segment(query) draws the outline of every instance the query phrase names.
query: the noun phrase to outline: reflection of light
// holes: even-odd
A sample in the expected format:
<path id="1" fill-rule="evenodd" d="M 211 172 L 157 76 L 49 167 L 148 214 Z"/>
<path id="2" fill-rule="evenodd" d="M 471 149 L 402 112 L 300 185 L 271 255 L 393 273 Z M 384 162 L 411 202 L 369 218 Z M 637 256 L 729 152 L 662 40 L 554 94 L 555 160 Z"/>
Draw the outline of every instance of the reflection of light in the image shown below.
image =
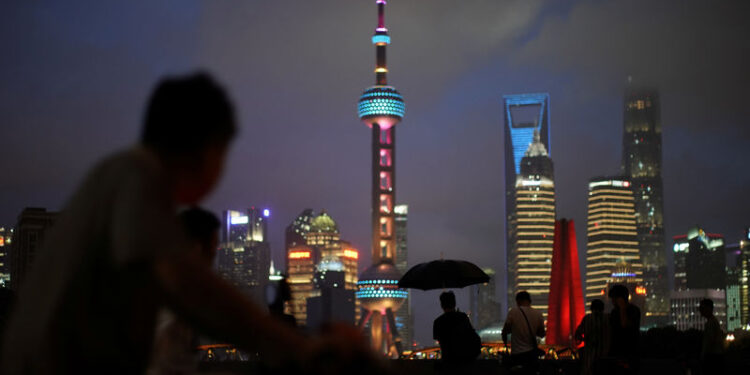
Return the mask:
<path id="1" fill-rule="evenodd" d="M 358 253 L 356 250 L 346 249 L 343 253 L 344 257 L 354 259 L 358 259 Z"/>
<path id="2" fill-rule="evenodd" d="M 264 209 L 263 212 L 263 216 L 265 217 L 269 217 L 270 215 L 270 210 L 268 209 Z"/>
<path id="3" fill-rule="evenodd" d="M 310 252 L 308 251 L 294 251 L 289 253 L 289 259 L 295 259 L 310 258 L 311 256 Z"/>
<path id="4" fill-rule="evenodd" d="M 641 286 L 636 286 L 635 290 L 636 294 L 641 295 L 646 295 L 646 288 Z"/>
<path id="5" fill-rule="evenodd" d="M 232 218 L 231 216 L 230 223 L 233 224 L 246 224 L 250 221 L 249 220 L 248 216 L 233 216 Z"/>

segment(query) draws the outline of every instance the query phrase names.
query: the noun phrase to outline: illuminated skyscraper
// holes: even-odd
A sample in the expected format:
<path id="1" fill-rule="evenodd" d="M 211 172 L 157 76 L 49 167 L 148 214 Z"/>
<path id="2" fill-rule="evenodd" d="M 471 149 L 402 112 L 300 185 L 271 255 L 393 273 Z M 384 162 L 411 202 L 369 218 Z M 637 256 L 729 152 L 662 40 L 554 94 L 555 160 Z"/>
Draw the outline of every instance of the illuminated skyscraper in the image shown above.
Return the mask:
<path id="1" fill-rule="evenodd" d="M 743 327 L 750 325 L 750 226 L 745 231 L 743 239 L 739 241 L 738 252 L 739 250 L 738 268 L 740 307 L 740 313 L 741 323 Z"/>
<path id="2" fill-rule="evenodd" d="M 314 274 L 316 269 L 316 265 L 320 260 L 320 254 L 312 247 L 305 245 L 298 245 L 287 249 L 287 265 L 288 281 L 291 293 L 291 312 L 294 316 L 299 326 L 304 326 L 307 322 L 307 299 L 316 295 L 316 291 L 314 283 Z"/>
<path id="3" fill-rule="evenodd" d="M 504 128 L 505 176 L 506 230 L 506 260 L 508 265 L 517 263 L 515 246 L 518 240 L 516 230 L 516 199 L 515 190 L 517 182 L 517 177 L 521 172 L 521 161 L 530 145 L 534 140 L 534 134 L 538 132 L 539 142 L 543 145 L 549 157 L 550 150 L 549 97 L 548 93 L 537 93 L 533 94 L 516 94 L 503 96 L 503 100 L 505 124 Z M 512 272 L 508 272 L 508 279 L 507 302 L 514 301 L 517 286 Z M 551 238 L 549 245 L 551 255 Z"/>
<path id="4" fill-rule="evenodd" d="M 395 220 L 396 252 L 396 261 L 395 265 L 397 269 L 403 276 L 409 269 L 408 260 L 408 239 L 407 234 L 408 212 L 408 206 L 404 204 L 394 206 Z M 406 301 L 396 313 L 396 324 L 403 341 L 407 346 L 411 346 L 414 340 L 413 329 L 413 321 L 411 301 L 411 291 L 407 290 L 408 295 Z"/>
<path id="5" fill-rule="evenodd" d="M 259 303 L 264 303 L 264 293 L 268 280 L 271 257 L 270 252 L 270 246 L 267 240 L 267 220 L 271 212 L 267 209 L 263 210 L 252 207 L 244 211 L 232 210 L 223 211 L 220 237 L 221 241 L 216 258 L 216 265 L 218 273 L 225 279 L 230 282 Z"/>
<path id="6" fill-rule="evenodd" d="M 9 262 L 10 254 L 9 254 L 12 242 L 12 237 L 14 230 L 13 228 L 8 228 L 0 227 L 0 287 L 9 287 L 10 281 L 10 266 Z"/>
<path id="7" fill-rule="evenodd" d="M 393 354 L 401 352 L 401 340 L 398 333 L 393 312 L 397 310 L 406 298 L 407 292 L 396 287 L 400 274 L 394 264 L 396 257 L 396 238 L 394 234 L 394 210 L 396 186 L 395 169 L 395 126 L 403 117 L 405 110 L 403 98 L 394 87 L 387 85 L 386 46 L 391 42 L 384 21 L 385 0 L 377 0 L 378 16 L 378 24 L 372 40 L 376 50 L 375 85 L 367 88 L 361 96 L 358 105 L 359 118 L 371 129 L 372 139 L 372 193 L 371 197 L 372 217 L 372 265 L 361 274 L 357 296 L 363 306 L 368 312 L 360 324 L 364 327 L 366 321 L 370 321 L 372 346 L 377 350 Z M 383 317 L 387 318 L 388 326 L 386 327 Z"/>
<path id="8" fill-rule="evenodd" d="M 629 90 L 625 96 L 622 172 L 633 185 L 637 232 L 641 258 L 644 265 L 643 274 L 643 282 L 647 291 L 646 308 L 646 318 L 653 323 L 664 323 L 669 313 L 669 297 L 666 262 L 666 250 L 663 223 L 663 192 L 661 171 L 662 167 L 661 130 L 659 96 L 655 90 Z"/>
<path id="9" fill-rule="evenodd" d="M 288 252 L 290 248 L 301 245 L 306 244 L 305 236 L 310 229 L 310 225 L 313 215 L 313 210 L 308 208 L 302 211 L 294 220 L 290 225 L 286 227 L 285 234 L 285 250 Z M 285 258 L 285 268 L 289 270 L 289 266 Z"/>
<path id="10" fill-rule="evenodd" d="M 592 178 L 589 183 L 588 216 L 586 263 L 586 281 L 585 296 L 588 303 L 595 298 L 601 298 L 607 294 L 607 285 L 624 278 L 638 284 L 642 283 L 642 265 L 638 246 L 633 193 L 631 189 L 631 183 L 625 178 L 614 177 Z M 620 275 L 617 271 L 618 267 L 622 270 L 622 263 L 626 263 L 631 271 L 626 275 Z"/>
<path id="11" fill-rule="evenodd" d="M 516 176 L 515 193 L 515 214 L 511 216 L 511 230 L 515 235 L 510 248 L 508 268 L 509 290 L 516 292 L 525 290 L 531 294 L 533 307 L 547 316 L 551 266 L 555 225 L 555 198 L 553 164 L 541 140 L 538 132 L 534 131 L 534 137 L 520 162 L 520 173 Z"/>

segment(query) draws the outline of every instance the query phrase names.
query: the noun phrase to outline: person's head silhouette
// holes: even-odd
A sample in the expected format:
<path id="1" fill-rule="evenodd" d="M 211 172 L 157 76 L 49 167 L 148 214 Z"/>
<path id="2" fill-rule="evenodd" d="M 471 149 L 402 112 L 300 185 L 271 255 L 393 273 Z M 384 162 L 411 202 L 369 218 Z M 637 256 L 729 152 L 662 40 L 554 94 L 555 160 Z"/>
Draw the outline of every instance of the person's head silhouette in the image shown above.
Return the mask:
<path id="1" fill-rule="evenodd" d="M 147 105 L 140 143 L 155 153 L 165 165 L 165 171 L 173 183 L 173 193 L 177 202 L 185 204 L 195 203 L 205 196 L 213 187 L 218 180 L 222 170 L 227 147 L 236 132 L 234 110 L 224 90 L 207 73 L 197 73 L 192 75 L 167 78 L 158 83 Z"/>
<path id="2" fill-rule="evenodd" d="M 613 305 L 621 307 L 627 304 L 629 299 L 629 291 L 626 286 L 620 284 L 616 284 L 611 287 L 608 294 L 609 297 L 612 301 Z"/>
<path id="3" fill-rule="evenodd" d="M 600 299 L 593 299 L 590 304 L 590 310 L 595 313 L 598 312 L 603 312 L 604 310 L 604 302 Z"/>
<path id="4" fill-rule="evenodd" d="M 530 306 L 531 304 L 531 298 L 530 294 L 526 291 L 522 291 L 517 293 L 515 299 L 518 306 Z"/>
<path id="5" fill-rule="evenodd" d="M 440 298 L 441 307 L 444 311 L 448 312 L 449 311 L 454 311 L 456 307 L 456 302 L 455 295 L 452 291 L 442 292 L 439 298 Z"/>
<path id="6" fill-rule="evenodd" d="M 713 315 L 714 305 L 713 301 L 710 299 L 702 299 L 700 302 L 699 307 L 699 311 L 701 315 L 705 318 L 709 318 Z"/>

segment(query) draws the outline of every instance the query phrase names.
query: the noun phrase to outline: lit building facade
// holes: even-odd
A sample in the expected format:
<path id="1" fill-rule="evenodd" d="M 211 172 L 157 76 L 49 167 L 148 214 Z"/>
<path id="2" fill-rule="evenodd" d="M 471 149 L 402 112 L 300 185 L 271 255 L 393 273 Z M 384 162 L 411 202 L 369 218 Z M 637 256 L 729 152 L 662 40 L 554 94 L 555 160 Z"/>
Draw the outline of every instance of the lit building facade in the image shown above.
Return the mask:
<path id="1" fill-rule="evenodd" d="M 642 284 L 642 266 L 637 235 L 633 192 L 630 181 L 624 178 L 614 177 L 592 178 L 589 183 L 587 238 L 586 263 L 586 282 L 585 295 L 587 303 L 596 298 L 602 298 L 606 293 L 608 285 L 625 276 L 635 284 Z M 624 262 L 630 271 L 628 275 L 618 275 L 617 270 Z"/>
<path id="2" fill-rule="evenodd" d="M 323 258 L 317 267 L 314 279 L 315 287 L 317 291 L 316 295 L 307 299 L 307 327 L 312 329 L 319 328 L 323 325 L 337 322 L 342 323 L 351 324 L 355 324 L 355 291 L 350 289 L 345 289 L 345 276 L 343 263 L 335 259 L 329 259 Z"/>
<path id="3" fill-rule="evenodd" d="M 226 210 L 222 212 L 220 238 L 221 242 L 215 259 L 217 271 L 220 276 L 234 285 L 258 303 L 265 304 L 264 299 L 265 288 L 268 282 L 271 259 L 270 245 L 267 240 L 267 220 L 270 215 L 270 210 L 252 207 L 246 210 Z"/>
<path id="4" fill-rule="evenodd" d="M 484 268 L 483 270 L 489 277 L 489 282 L 470 286 L 470 299 L 469 303 L 470 315 L 473 325 L 478 331 L 498 324 L 501 320 L 501 304 L 497 302 L 496 291 L 496 274 L 494 270 L 490 268 Z"/>
<path id="5" fill-rule="evenodd" d="M 288 277 L 287 281 L 289 285 L 291 294 L 291 313 L 295 317 L 298 326 L 304 326 L 307 322 L 307 299 L 316 296 L 316 291 L 314 280 L 316 265 L 320 260 L 320 255 L 315 248 L 305 245 L 298 245 L 287 249 L 287 269 Z"/>
<path id="6" fill-rule="evenodd" d="M 705 323 L 705 319 L 701 316 L 699 311 L 700 301 L 707 298 L 712 300 L 714 304 L 714 314 L 721 325 L 723 330 L 726 331 L 726 309 L 725 294 L 724 290 L 718 289 L 692 289 L 692 290 L 671 291 L 670 306 L 670 314 L 671 322 L 679 331 L 683 331 L 691 329 L 703 330 Z"/>
<path id="7" fill-rule="evenodd" d="M 742 326 L 746 327 L 750 326 L 750 228 L 747 228 L 744 234 L 744 238 L 739 243 L 738 275 L 739 283 L 740 307 L 740 317 Z"/>
<path id="8" fill-rule="evenodd" d="M 404 204 L 399 204 L 394 207 L 395 221 L 396 251 L 396 260 L 395 264 L 396 268 L 403 276 L 409 269 L 408 258 L 408 238 L 407 234 L 408 212 L 408 205 Z M 396 325 L 402 338 L 402 342 L 406 344 L 406 347 L 414 347 L 413 320 L 411 301 L 411 290 L 406 290 L 407 294 L 406 300 L 396 313 Z"/>
<path id="9" fill-rule="evenodd" d="M 533 93 L 531 94 L 516 94 L 503 96 L 504 126 L 505 192 L 506 214 L 506 260 L 508 265 L 517 263 L 515 246 L 518 240 L 516 229 L 516 188 L 517 178 L 521 173 L 521 161 L 529 147 L 533 143 L 535 131 L 538 135 L 539 141 L 544 147 L 548 155 L 550 154 L 549 93 Z M 517 285 L 513 271 L 507 274 L 508 280 L 507 300 L 509 304 L 514 301 Z M 551 238 L 549 244 L 551 250 Z"/>
<path id="10" fill-rule="evenodd" d="M 367 88 L 361 96 L 358 103 L 358 117 L 371 129 L 372 181 L 371 204 L 372 226 L 372 257 L 373 265 L 364 271 L 359 279 L 357 297 L 361 305 L 367 312 L 360 324 L 363 328 L 369 321 L 372 345 L 376 350 L 393 355 L 399 355 L 402 350 L 401 338 L 396 326 L 394 314 L 407 297 L 407 292 L 396 287 L 401 275 L 393 263 L 397 262 L 394 207 L 396 200 L 396 184 L 395 125 L 401 121 L 405 112 L 405 104 L 403 98 L 395 88 L 387 84 L 386 46 L 392 42 L 384 21 L 385 0 L 376 0 L 378 12 L 378 23 L 372 38 L 376 54 L 375 77 L 375 85 Z"/>
<path id="11" fill-rule="evenodd" d="M 308 208 L 302 211 L 285 230 L 285 245 L 284 247 L 286 251 L 293 247 L 306 244 L 305 236 L 310 229 L 310 224 L 314 215 L 313 210 Z M 287 263 L 285 263 L 285 269 L 289 268 Z"/>
<path id="12" fill-rule="evenodd" d="M 574 223 L 572 220 L 560 219 L 555 222 L 551 278 L 551 283 L 548 302 L 549 308 L 549 314 L 547 318 L 547 328 L 546 343 L 552 345 L 574 346 L 573 338 L 576 328 L 585 315 L 584 301 Z"/>
<path id="13" fill-rule="evenodd" d="M 520 163 L 520 173 L 516 176 L 515 193 L 515 214 L 511 216 L 511 228 L 515 235 L 510 247 L 508 269 L 509 289 L 515 293 L 524 290 L 531 294 L 533 307 L 541 312 L 547 319 L 554 232 L 556 215 L 553 164 L 541 139 L 539 133 L 535 131 L 533 141 L 528 147 Z"/>
<path id="14" fill-rule="evenodd" d="M 673 246 L 675 267 L 674 286 L 675 290 L 706 289 L 725 289 L 727 284 L 726 273 L 726 261 L 724 237 L 719 234 L 707 233 L 699 227 L 692 227 L 687 234 L 673 237 L 674 242 Z"/>
<path id="15" fill-rule="evenodd" d="M 25 277 L 35 259 L 37 252 L 42 247 L 47 231 L 53 226 L 58 214 L 55 212 L 49 212 L 42 208 L 25 208 L 18 217 L 17 223 L 13 231 L 12 242 L 9 260 L 10 266 L 10 281 L 11 289 L 15 292 L 19 291 Z"/>
<path id="16" fill-rule="evenodd" d="M 13 228 L 0 227 L 0 288 L 10 286 L 10 266 L 9 262 L 10 254 L 9 254 L 12 242 L 12 237 L 14 230 Z"/>
<path id="17" fill-rule="evenodd" d="M 625 95 L 622 172 L 632 182 L 636 215 L 636 222 L 641 259 L 643 263 L 643 283 L 647 291 L 646 314 L 648 323 L 661 324 L 665 322 L 669 309 L 669 299 L 666 260 L 666 250 L 663 222 L 663 202 L 661 130 L 659 94 L 656 90 L 629 90 Z"/>

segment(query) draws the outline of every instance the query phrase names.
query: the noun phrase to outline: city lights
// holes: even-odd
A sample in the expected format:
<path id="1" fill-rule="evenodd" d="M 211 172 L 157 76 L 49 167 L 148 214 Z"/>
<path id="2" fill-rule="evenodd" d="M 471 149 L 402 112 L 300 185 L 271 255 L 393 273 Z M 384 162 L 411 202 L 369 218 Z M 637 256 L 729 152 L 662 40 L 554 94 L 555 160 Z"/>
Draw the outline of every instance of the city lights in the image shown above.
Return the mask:
<path id="1" fill-rule="evenodd" d="M 358 253 L 356 250 L 346 249 L 343 253 L 344 257 L 352 259 L 358 259 Z"/>
<path id="2" fill-rule="evenodd" d="M 294 251 L 289 253 L 288 257 L 290 258 L 288 259 L 301 259 L 310 258 L 312 254 L 308 251 Z"/>

